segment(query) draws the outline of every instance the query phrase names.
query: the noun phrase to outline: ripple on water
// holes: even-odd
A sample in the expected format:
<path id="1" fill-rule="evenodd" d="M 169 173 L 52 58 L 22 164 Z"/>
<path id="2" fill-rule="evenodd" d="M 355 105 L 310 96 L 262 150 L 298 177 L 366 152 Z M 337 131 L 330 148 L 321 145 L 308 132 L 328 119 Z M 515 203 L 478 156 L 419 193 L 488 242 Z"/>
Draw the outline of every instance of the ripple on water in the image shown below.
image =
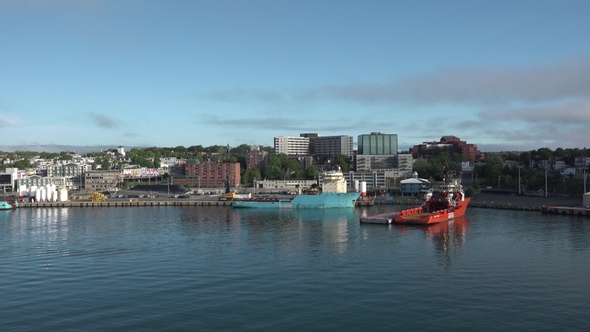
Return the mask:
<path id="1" fill-rule="evenodd" d="M 257 330 L 301 329 L 312 330 L 399 330 L 556 329 L 578 330 L 590 323 L 588 316 L 590 283 L 586 277 L 590 271 L 589 253 L 590 233 L 583 220 L 554 216 L 548 218 L 537 213 L 478 209 L 468 211 L 468 220 L 427 228 L 359 224 L 357 211 L 236 211 L 226 208 L 195 208 L 159 207 L 142 209 L 117 208 L 103 209 L 22 209 L 7 215 L 0 225 L 1 288 L 0 327 L 4 330 L 76 330 L 83 326 L 88 330 L 126 329 Z"/>

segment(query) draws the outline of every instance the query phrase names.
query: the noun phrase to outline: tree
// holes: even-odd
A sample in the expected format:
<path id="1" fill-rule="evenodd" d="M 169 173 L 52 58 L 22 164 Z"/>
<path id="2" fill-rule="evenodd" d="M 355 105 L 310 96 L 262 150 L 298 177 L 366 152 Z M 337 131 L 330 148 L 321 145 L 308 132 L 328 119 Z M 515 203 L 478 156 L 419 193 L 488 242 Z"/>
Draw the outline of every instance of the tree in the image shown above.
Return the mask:
<path id="1" fill-rule="evenodd" d="M 252 169 L 247 169 L 244 173 L 242 177 L 242 184 L 246 185 L 253 184 L 254 180 L 260 180 L 261 178 L 261 174 L 259 169 L 257 168 L 250 168 Z"/>
<path id="2" fill-rule="evenodd" d="M 541 148 L 537 150 L 535 157 L 536 160 L 548 160 L 552 158 L 554 156 L 549 148 Z"/>
<path id="3" fill-rule="evenodd" d="M 350 158 L 346 155 L 337 155 L 336 157 L 335 155 L 334 161 L 335 165 L 341 168 L 342 172 L 346 173 L 347 172 L 350 170 Z"/>
<path id="4" fill-rule="evenodd" d="M 110 155 L 106 154 L 102 160 L 101 165 L 101 169 L 104 170 L 109 170 L 111 166 L 111 164 Z"/>
<path id="5" fill-rule="evenodd" d="M 305 171 L 305 179 L 312 180 L 317 179 L 319 175 L 317 168 L 318 167 L 314 164 L 311 164 Z"/>
<path id="6" fill-rule="evenodd" d="M 60 160 L 67 161 L 73 160 L 73 156 L 70 153 L 66 152 L 61 152 L 58 159 Z"/>
<path id="7" fill-rule="evenodd" d="M 19 160 L 14 163 L 13 162 L 13 167 L 23 170 L 28 168 L 32 168 L 36 166 L 30 162 L 29 159 L 22 159 L 20 160 Z"/>
<path id="8" fill-rule="evenodd" d="M 283 169 L 284 171 L 284 179 L 299 179 L 302 177 L 301 166 L 298 161 L 294 160 L 287 160 L 286 164 L 285 164 Z"/>

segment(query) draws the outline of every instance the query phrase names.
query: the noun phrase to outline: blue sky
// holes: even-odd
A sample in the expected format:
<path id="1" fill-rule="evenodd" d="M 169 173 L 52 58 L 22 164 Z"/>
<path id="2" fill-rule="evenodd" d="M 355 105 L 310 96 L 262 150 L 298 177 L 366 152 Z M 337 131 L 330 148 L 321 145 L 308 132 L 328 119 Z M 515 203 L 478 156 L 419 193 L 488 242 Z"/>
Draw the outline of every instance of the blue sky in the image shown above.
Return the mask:
<path id="1" fill-rule="evenodd" d="M 315 132 L 323 136 L 350 135 L 354 137 L 375 131 L 398 135 L 401 148 L 454 135 L 487 151 L 590 147 L 590 1 L 355 1 L 207 0 L 177 1 L 129 0 L 106 1 L 78 0 L 0 0 L 0 140 L 2 145 L 24 145 L 173 146 L 255 144 L 273 146 L 273 137 Z"/>

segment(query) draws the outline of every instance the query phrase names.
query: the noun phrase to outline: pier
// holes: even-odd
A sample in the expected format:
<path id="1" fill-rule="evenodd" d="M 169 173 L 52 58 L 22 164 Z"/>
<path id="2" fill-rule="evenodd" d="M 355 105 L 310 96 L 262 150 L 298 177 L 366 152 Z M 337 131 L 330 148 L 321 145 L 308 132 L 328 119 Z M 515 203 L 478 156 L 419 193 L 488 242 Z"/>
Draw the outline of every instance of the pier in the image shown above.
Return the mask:
<path id="1" fill-rule="evenodd" d="M 142 207 L 174 206 L 231 206 L 231 201 L 193 200 L 148 200 L 144 201 L 140 200 L 132 201 L 103 201 L 99 202 L 85 201 L 76 201 L 55 202 L 24 202 L 19 204 L 19 208 L 31 208 L 72 207 Z"/>
<path id="2" fill-rule="evenodd" d="M 555 206 L 548 206 L 544 205 L 540 207 L 543 214 L 556 214 L 567 215 L 586 216 L 590 216 L 590 208 L 578 207 Z"/>

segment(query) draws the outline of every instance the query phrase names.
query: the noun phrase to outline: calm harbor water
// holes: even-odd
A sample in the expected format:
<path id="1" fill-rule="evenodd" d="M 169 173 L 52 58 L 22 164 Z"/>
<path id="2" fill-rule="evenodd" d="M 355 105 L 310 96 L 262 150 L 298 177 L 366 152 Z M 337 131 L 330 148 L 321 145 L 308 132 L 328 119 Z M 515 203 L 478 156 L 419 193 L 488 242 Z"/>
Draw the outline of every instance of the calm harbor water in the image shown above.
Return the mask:
<path id="1" fill-rule="evenodd" d="M 238 210 L 222 207 L 148 207 L 144 208 L 55 208 L 0 211 L 0 331 L 95 330 L 363 330 L 546 330 L 585 331 L 590 325 L 590 224 L 589 218 L 543 215 L 537 212 L 469 209 L 465 218 L 429 227 L 370 225 L 358 223 L 361 213 L 379 213 L 384 207 L 347 210 L 273 211 Z"/>

